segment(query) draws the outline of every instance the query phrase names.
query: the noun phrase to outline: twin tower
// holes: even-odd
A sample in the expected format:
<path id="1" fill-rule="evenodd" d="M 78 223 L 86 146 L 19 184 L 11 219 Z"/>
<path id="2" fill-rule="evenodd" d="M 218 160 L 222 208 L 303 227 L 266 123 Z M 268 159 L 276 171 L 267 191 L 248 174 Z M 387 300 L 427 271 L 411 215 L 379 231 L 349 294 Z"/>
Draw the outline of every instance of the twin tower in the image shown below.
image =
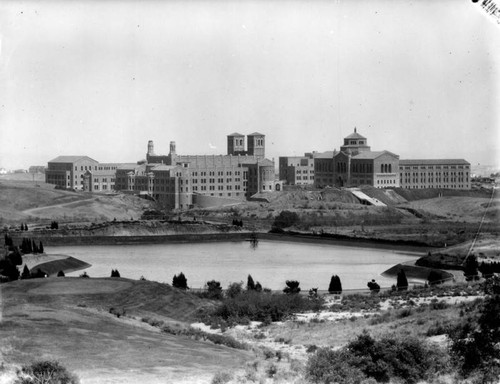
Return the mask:
<path id="1" fill-rule="evenodd" d="M 260 159 L 264 159 L 265 155 L 265 135 L 255 132 L 254 133 L 247 135 L 247 142 L 249 147 L 245 148 L 245 136 L 238 133 L 234 133 L 227 136 L 227 155 L 245 155 L 254 156 Z"/>
<path id="2" fill-rule="evenodd" d="M 239 156 L 253 156 L 259 160 L 265 159 L 265 135 L 255 132 L 254 133 L 247 135 L 247 148 L 245 144 L 245 136 L 238 133 L 234 133 L 227 136 L 227 155 Z M 147 163 L 153 163 L 174 164 L 177 156 L 176 149 L 176 145 L 174 141 L 170 141 L 170 151 L 168 156 L 155 154 L 154 149 L 154 144 L 151 139 L 148 143 L 146 158 Z"/>

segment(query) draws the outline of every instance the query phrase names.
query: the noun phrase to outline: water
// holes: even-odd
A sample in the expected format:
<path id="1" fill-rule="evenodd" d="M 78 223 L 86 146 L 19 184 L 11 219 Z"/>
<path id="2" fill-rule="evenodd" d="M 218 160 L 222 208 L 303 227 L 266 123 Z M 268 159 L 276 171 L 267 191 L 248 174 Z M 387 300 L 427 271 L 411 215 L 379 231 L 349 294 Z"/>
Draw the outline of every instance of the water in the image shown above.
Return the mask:
<path id="1" fill-rule="evenodd" d="M 202 288 L 208 280 L 218 280 L 225 289 L 229 283 L 242 281 L 246 284 L 248 274 L 252 275 L 254 281 L 259 281 L 263 286 L 274 290 L 285 288 L 285 280 L 298 280 L 302 289 L 317 288 L 327 290 L 332 274 L 339 275 L 344 289 L 365 289 L 368 281 L 374 279 L 383 287 L 389 287 L 397 281 L 379 275 L 395 264 L 417 259 L 417 256 L 411 256 L 388 250 L 342 246 L 338 245 L 269 241 L 260 240 L 255 250 L 251 247 L 249 242 L 223 242 L 127 245 L 67 246 L 52 247 L 46 251 L 53 254 L 67 254 L 93 265 L 85 271 L 92 277 L 109 277 L 112 269 L 118 269 L 122 277 L 138 279 L 142 276 L 149 280 L 171 283 L 174 275 L 183 271 L 191 288 Z M 69 273 L 68 276 L 78 276 L 82 271 Z"/>

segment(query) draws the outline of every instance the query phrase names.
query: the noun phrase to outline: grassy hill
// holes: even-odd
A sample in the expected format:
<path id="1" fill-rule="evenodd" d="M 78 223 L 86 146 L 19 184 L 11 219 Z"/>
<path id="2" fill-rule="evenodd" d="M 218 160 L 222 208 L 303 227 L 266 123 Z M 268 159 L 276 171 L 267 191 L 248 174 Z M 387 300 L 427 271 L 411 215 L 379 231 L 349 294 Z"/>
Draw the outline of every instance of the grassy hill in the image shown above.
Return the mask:
<path id="1" fill-rule="evenodd" d="M 192 321 L 197 308 L 206 304 L 193 295 L 160 283 L 117 278 L 97 279 L 69 278 L 65 277 L 15 281 L 1 286 L 3 306 L 0 318 L 0 355 L 4 364 L 18 366 L 38 358 L 56 359 L 76 373 L 84 383 L 101 383 L 136 382 L 159 383 L 171 382 L 182 383 L 194 382 L 201 378 L 206 382 L 220 369 L 235 369 L 240 367 L 250 358 L 249 353 L 187 338 L 159 332 L 159 329 L 142 322 L 141 318 L 148 317 L 176 324 Z M 109 312 L 112 307 L 126 315 L 118 317 Z"/>
<path id="2" fill-rule="evenodd" d="M 0 179 L 0 225 L 14 225 L 23 222 L 34 224 L 41 222 L 46 223 L 56 219 L 60 222 L 85 221 L 103 221 L 116 219 L 120 220 L 140 217 L 144 209 L 150 207 L 151 202 L 132 196 L 117 194 L 94 194 L 61 190 L 55 189 L 53 185 L 40 182 L 24 180 L 10 180 Z"/>

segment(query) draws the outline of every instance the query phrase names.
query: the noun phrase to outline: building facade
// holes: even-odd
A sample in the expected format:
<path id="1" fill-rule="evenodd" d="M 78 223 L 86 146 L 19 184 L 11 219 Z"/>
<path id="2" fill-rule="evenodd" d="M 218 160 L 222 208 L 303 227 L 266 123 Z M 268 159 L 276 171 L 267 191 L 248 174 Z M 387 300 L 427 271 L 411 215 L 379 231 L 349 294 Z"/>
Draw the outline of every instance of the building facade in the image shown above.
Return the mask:
<path id="1" fill-rule="evenodd" d="M 194 206 L 202 207 L 237 203 L 249 198 L 259 192 L 270 192 L 281 189 L 282 183 L 275 179 L 274 162 L 265 158 L 265 136 L 257 132 L 247 136 L 248 147 L 245 151 L 245 137 L 237 132 L 227 136 L 227 155 L 177 155 L 175 142 L 170 142 L 170 151 L 168 155 L 157 155 L 154 151 L 154 143 L 149 140 L 146 158 L 147 163 L 141 164 L 120 166 L 116 171 L 116 189 L 124 192 L 148 195 L 168 209 L 184 209 Z"/>
<path id="2" fill-rule="evenodd" d="M 367 185 L 379 188 L 433 188 L 456 189 L 471 189 L 470 163 L 462 159 L 428 159 L 400 160 L 398 155 L 386 150 L 382 151 L 371 151 L 366 138 L 358 133 L 355 128 L 353 133 L 346 137 L 339 151 L 331 151 L 318 154 L 314 157 L 315 179 L 315 187 L 331 186 L 340 187 L 355 187 Z"/>
<path id="3" fill-rule="evenodd" d="M 358 133 L 356 128 L 353 133 L 344 138 L 344 142 L 339 151 L 332 151 L 326 152 L 316 155 L 314 159 L 315 185 L 317 187 L 333 186 L 338 187 L 355 187 L 363 185 L 370 185 L 378 188 L 393 187 L 399 187 L 398 167 L 399 165 L 399 156 L 389 151 L 372 151 L 366 138 Z"/>
<path id="4" fill-rule="evenodd" d="M 425 159 L 400 160 L 399 167 L 400 187 L 412 189 L 433 188 L 456 189 L 471 189 L 471 174 L 470 163 L 463 159 L 437 159 L 433 160 Z"/>
<path id="5" fill-rule="evenodd" d="M 279 157 L 279 179 L 284 181 L 287 185 L 310 185 L 314 184 L 315 171 L 314 168 L 314 157 L 315 153 L 305 153 L 304 156 L 297 156 Z"/>

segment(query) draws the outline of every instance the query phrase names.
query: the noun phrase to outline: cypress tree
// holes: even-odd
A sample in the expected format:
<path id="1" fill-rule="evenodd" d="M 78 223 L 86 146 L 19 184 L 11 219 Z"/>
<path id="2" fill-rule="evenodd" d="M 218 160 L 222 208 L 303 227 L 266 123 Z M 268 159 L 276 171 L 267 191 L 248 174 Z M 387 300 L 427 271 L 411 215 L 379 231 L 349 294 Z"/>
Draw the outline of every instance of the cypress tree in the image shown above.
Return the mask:
<path id="1" fill-rule="evenodd" d="M 253 279 L 251 275 L 249 273 L 247 280 L 247 290 L 255 290 L 255 284 Z"/>
<path id="2" fill-rule="evenodd" d="M 338 275 L 332 275 L 328 289 L 329 293 L 340 293 L 342 292 L 342 288 L 341 281 Z"/>
<path id="3" fill-rule="evenodd" d="M 40 241 L 39 246 L 39 253 L 44 253 L 44 249 L 43 246 L 42 241 Z"/>
<path id="4" fill-rule="evenodd" d="M 408 281 L 404 270 L 402 269 L 398 272 L 397 277 L 397 283 L 396 285 L 398 290 L 407 290 L 408 288 Z"/>
<path id="5" fill-rule="evenodd" d="M 23 271 L 21 275 L 21 279 L 27 279 L 31 278 L 31 275 L 28 267 L 26 266 L 28 265 L 24 265 Z"/>

